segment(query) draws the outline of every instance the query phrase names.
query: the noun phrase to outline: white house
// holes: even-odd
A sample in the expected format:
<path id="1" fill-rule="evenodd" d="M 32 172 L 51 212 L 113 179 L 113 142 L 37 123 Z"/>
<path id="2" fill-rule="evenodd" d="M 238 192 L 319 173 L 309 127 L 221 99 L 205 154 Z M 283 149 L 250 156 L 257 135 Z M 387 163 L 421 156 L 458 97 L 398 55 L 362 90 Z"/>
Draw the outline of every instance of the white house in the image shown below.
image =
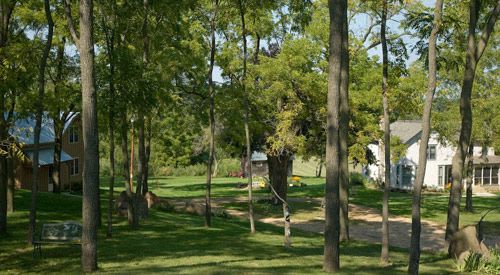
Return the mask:
<path id="1" fill-rule="evenodd" d="M 403 120 L 391 123 L 390 127 L 391 131 L 391 136 L 397 136 L 407 147 L 406 155 L 404 156 L 395 163 L 391 163 L 391 188 L 402 189 L 411 189 L 413 185 L 418 167 L 419 149 L 421 138 L 421 121 L 411 120 Z M 424 185 L 428 187 L 439 188 L 443 188 L 447 183 L 451 182 L 451 168 L 452 160 L 456 148 L 448 144 L 443 144 L 438 141 L 438 134 L 433 131 L 428 143 L 426 172 L 424 180 Z M 499 179 L 500 156 L 495 156 L 493 148 L 488 148 L 484 149 L 480 146 L 474 146 L 473 153 L 473 180 L 474 186 L 481 186 L 500 190 Z M 383 147 L 377 143 L 369 145 L 369 149 L 373 152 L 377 162 L 364 168 L 364 173 L 368 178 L 383 180 L 384 176 L 384 167 L 383 163 L 384 157 Z"/>

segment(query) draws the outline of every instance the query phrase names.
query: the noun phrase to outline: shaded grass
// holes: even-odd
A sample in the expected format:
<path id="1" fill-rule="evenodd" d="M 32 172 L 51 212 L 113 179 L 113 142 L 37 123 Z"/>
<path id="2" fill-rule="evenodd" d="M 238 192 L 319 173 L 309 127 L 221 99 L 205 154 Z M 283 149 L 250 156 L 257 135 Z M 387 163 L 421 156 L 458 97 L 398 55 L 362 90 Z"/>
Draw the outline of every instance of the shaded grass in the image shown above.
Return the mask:
<path id="1" fill-rule="evenodd" d="M 144 222 L 139 230 L 130 230 L 124 218 L 115 218 L 113 239 L 105 239 L 104 234 L 105 228 L 100 229 L 98 250 L 100 271 L 107 273 L 176 273 L 187 274 L 210 273 L 222 274 L 247 273 L 308 273 L 317 274 L 321 273 L 323 246 L 323 238 L 319 235 L 305 232 L 293 231 L 293 248 L 287 249 L 282 246 L 282 229 L 271 225 L 257 223 L 258 234 L 248 234 L 248 223 L 239 220 L 215 218 L 213 228 L 205 228 L 202 217 L 152 210 L 149 219 Z M 9 235 L 0 237 L 0 273 L 16 274 L 23 273 L 80 273 L 80 251 L 78 247 L 64 246 L 43 246 L 43 258 L 32 259 L 32 248 L 25 243 L 28 216 L 29 192 L 21 190 L 16 193 L 16 212 L 9 215 Z M 343 274 L 406 274 L 407 251 L 393 248 L 391 255 L 393 265 L 389 267 L 380 267 L 378 260 L 381 246 L 354 241 L 341 247 L 341 264 Z M 38 219 L 40 223 L 68 220 L 81 220 L 81 198 L 74 196 L 41 193 L 39 197 Z M 442 255 L 435 255 L 423 253 L 421 272 L 431 274 L 446 274 L 454 271 L 453 263 Z M 105 204 L 103 199 L 103 214 Z"/>

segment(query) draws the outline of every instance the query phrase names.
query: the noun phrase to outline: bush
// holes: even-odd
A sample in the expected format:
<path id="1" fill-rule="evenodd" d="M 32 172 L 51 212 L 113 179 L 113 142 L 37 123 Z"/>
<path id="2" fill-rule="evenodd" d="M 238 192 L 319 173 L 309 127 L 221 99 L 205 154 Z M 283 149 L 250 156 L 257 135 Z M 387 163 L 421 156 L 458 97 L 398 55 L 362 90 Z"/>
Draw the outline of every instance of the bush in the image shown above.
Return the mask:
<path id="1" fill-rule="evenodd" d="M 206 175 L 207 167 L 207 163 L 201 163 L 187 166 L 176 167 L 170 166 L 156 167 L 154 170 L 154 175 L 157 176 L 202 176 Z M 217 169 L 217 176 L 226 176 L 232 171 L 240 171 L 240 163 L 238 159 L 224 159 L 219 161 Z"/>
<path id="2" fill-rule="evenodd" d="M 458 271 L 463 272 L 472 272 L 486 274 L 500 274 L 500 255 L 497 251 L 493 250 L 491 252 L 491 259 L 484 258 L 481 254 L 474 252 L 471 253 L 466 257 L 462 263 L 457 263 L 457 267 Z"/>
<path id="3" fill-rule="evenodd" d="M 351 186 L 355 185 L 359 185 L 360 186 L 365 185 L 367 181 L 365 177 L 360 173 L 356 172 L 351 172 L 349 182 Z"/>

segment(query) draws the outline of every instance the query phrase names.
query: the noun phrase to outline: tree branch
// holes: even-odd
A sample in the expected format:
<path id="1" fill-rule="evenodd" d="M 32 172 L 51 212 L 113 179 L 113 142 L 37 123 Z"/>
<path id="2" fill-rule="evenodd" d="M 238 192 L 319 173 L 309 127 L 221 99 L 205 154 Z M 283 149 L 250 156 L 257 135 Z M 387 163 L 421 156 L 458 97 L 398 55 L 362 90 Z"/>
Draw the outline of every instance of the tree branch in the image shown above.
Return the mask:
<path id="1" fill-rule="evenodd" d="M 491 14 L 485 26 L 484 27 L 481 37 L 476 48 L 475 56 L 476 62 L 480 59 L 487 45 L 490 36 L 494 29 L 495 24 L 499 13 L 500 13 L 500 0 L 497 0 L 497 1 L 496 5 Z"/>
<path id="2" fill-rule="evenodd" d="M 78 49 L 79 47 L 79 38 L 75 28 L 74 22 L 71 11 L 71 5 L 70 0 L 63 0 L 64 4 L 65 12 L 68 24 L 68 27 L 73 40 L 77 47 Z"/>

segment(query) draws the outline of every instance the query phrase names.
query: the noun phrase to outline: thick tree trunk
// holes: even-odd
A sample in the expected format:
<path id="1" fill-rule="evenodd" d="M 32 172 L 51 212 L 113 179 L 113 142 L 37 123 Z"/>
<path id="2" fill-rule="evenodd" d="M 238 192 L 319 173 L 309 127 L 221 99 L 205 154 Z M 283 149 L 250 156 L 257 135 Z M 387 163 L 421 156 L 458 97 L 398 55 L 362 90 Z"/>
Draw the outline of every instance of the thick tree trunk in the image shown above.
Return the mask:
<path id="1" fill-rule="evenodd" d="M 326 154 L 326 174 L 325 197 L 325 213 L 324 254 L 323 269 L 327 272 L 338 272 L 340 268 L 339 248 L 340 238 L 340 226 L 339 222 L 340 214 L 339 182 L 340 178 L 340 135 L 339 131 L 340 123 L 340 98 L 342 78 L 342 54 L 344 23 L 344 15 L 347 11 L 347 0 L 329 0 L 329 16 L 330 20 L 329 31 L 329 56 L 327 110 L 327 131 Z"/>
<path id="2" fill-rule="evenodd" d="M 49 0 L 45 0 L 44 3 L 45 14 L 48 25 L 48 30 L 47 39 L 39 66 L 38 77 L 38 93 L 36 111 L 36 122 L 34 130 L 34 148 L 32 160 L 32 174 L 31 202 L 29 218 L 28 241 L 29 245 L 33 242 L 35 231 L 36 223 L 37 194 L 39 186 L 39 150 L 40 136 L 43 112 L 44 105 L 43 107 L 45 88 L 45 72 L 50 51 L 52 46 L 53 28 L 54 24 L 52 19 Z"/>
<path id="3" fill-rule="evenodd" d="M 465 211 L 468 212 L 473 212 L 472 192 L 473 184 L 473 149 L 474 147 L 472 143 L 469 147 L 467 158 L 467 166 L 466 173 L 467 171 L 466 180 L 466 202 Z"/>
<path id="4" fill-rule="evenodd" d="M 92 272 L 97 270 L 97 232 L 99 220 L 99 160 L 97 110 L 97 94 L 95 88 L 94 57 L 93 28 L 93 0 L 80 0 L 79 11 L 79 21 L 80 37 L 78 38 L 71 15 L 71 11 L 68 0 L 65 2 L 69 28 L 74 41 L 78 48 L 80 56 L 81 79 L 82 93 L 82 119 L 84 151 L 83 188 L 82 222 L 83 226 L 82 231 L 82 243 L 81 264 L 83 272 Z"/>
<path id="5" fill-rule="evenodd" d="M 412 225 L 409 262 L 408 271 L 409 274 L 419 274 L 419 269 L 420 253 L 421 215 L 420 211 L 421 207 L 421 192 L 425 176 L 427 160 L 427 149 L 430 136 L 432 103 L 436 87 L 437 72 L 436 49 L 437 37 L 441 24 L 442 16 L 443 0 L 437 0 L 435 3 L 433 27 L 429 40 L 428 61 L 429 71 L 428 88 L 425 101 L 422 125 L 422 133 L 419 151 L 419 158 L 417 176 L 414 184 L 412 210 Z"/>
<path id="6" fill-rule="evenodd" d="M 147 216 L 147 206 L 144 210 L 142 206 L 143 192 L 142 194 L 143 188 L 144 172 L 145 156 L 145 151 L 144 136 L 145 138 L 144 129 L 144 116 L 141 111 L 138 116 L 138 155 L 139 157 L 137 173 L 137 181 L 136 188 L 134 196 L 134 211 L 133 227 L 137 228 L 139 224 L 139 220 Z"/>
<path id="7" fill-rule="evenodd" d="M 349 220 L 348 216 L 349 192 L 349 180 L 348 157 L 348 146 L 349 116 L 349 98 L 348 94 L 349 80 L 349 73 L 348 26 L 347 13 L 344 13 L 342 33 L 342 46 L 341 73 L 340 96 L 340 103 L 339 146 L 339 177 L 340 185 L 339 189 L 340 211 L 340 241 L 349 241 Z"/>
<path id="8" fill-rule="evenodd" d="M 267 155 L 268 168 L 269 172 L 270 183 L 280 198 L 281 197 L 285 201 L 287 200 L 288 180 L 287 182 L 288 170 L 288 164 L 290 155 L 285 153 L 285 154 L 274 156 L 276 155 Z M 274 205 L 278 205 L 282 203 L 280 199 L 274 194 L 273 195 L 272 202 Z"/>
<path id="9" fill-rule="evenodd" d="M 247 44 L 245 18 L 246 7 L 242 2 L 242 0 L 239 0 L 239 8 L 242 27 L 243 53 L 243 73 L 241 81 L 242 89 L 244 97 L 244 127 L 245 131 L 246 153 L 247 157 L 251 160 L 251 143 L 249 123 L 250 109 L 249 99 L 249 95 L 246 87 L 247 65 Z M 255 233 L 254 211 L 253 208 L 253 182 L 252 165 L 250 164 L 247 171 L 248 173 L 248 206 L 249 212 L 250 232 Z M 258 48 L 255 50 L 258 51 Z"/>
<path id="10" fill-rule="evenodd" d="M 470 142 L 472 130 L 472 120 L 471 97 L 476 67 L 487 45 L 490 36 L 494 29 L 495 23 L 500 12 L 500 0 L 497 1 L 496 5 L 484 27 L 481 37 L 476 44 L 476 31 L 480 2 L 471 0 L 469 5 L 470 11 L 469 29 L 465 68 L 462 86 L 460 103 L 461 125 L 458 147 L 452 162 L 452 186 L 450 192 L 447 217 L 447 223 L 445 237 L 445 241 L 449 242 L 454 233 L 458 231 L 459 225 L 460 202 L 462 193 L 462 178 L 466 153 Z"/>
<path id="11" fill-rule="evenodd" d="M 5 53 L 10 31 L 10 20 L 17 1 L 0 1 L 0 66 L 3 66 L 5 57 Z M 7 204 L 8 182 L 7 165 L 5 156 L 0 156 L 0 234 L 4 234 L 7 233 Z M 0 117 L 0 140 L 5 142 L 8 138 L 8 133 L 7 131 L 9 124 L 2 114 Z M 5 99 L 7 91 L 0 87 L 1 94 L 0 97 L 0 113 L 4 113 L 6 105 Z M 8 150 L 5 146 L 3 149 Z"/>
<path id="12" fill-rule="evenodd" d="M 382 7 L 381 32 L 382 53 L 383 67 L 383 75 L 382 88 L 383 104 L 384 146 L 384 173 L 385 171 L 384 189 L 382 207 L 382 239 L 381 260 L 382 264 L 387 264 L 389 261 L 389 201 L 391 164 L 390 161 L 390 124 L 389 117 L 388 92 L 388 52 L 386 36 L 387 1 L 388 0 L 383 0 Z"/>

